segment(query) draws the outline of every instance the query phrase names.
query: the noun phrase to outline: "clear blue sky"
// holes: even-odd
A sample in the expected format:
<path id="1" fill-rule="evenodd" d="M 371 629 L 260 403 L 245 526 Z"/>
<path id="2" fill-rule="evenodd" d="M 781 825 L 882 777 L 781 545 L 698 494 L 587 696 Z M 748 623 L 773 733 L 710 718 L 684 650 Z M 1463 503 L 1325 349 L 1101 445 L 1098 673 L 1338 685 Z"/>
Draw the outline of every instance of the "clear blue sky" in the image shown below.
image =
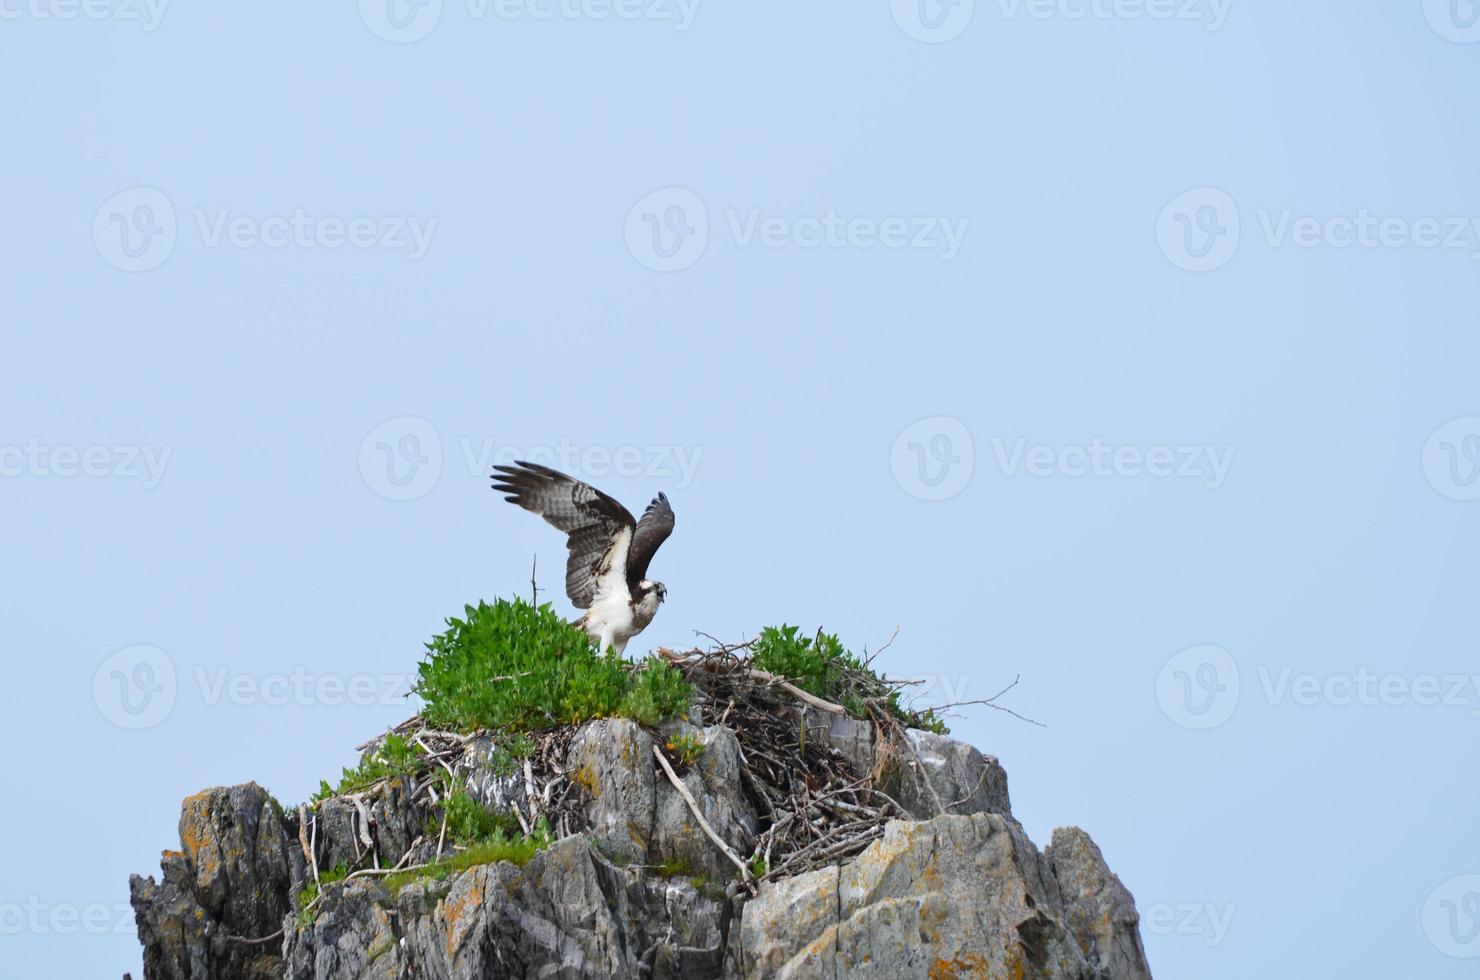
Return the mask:
<path id="1" fill-rule="evenodd" d="M 0 697 L 11 762 L 0 836 L 15 843 L 0 880 L 0 974 L 109 977 L 139 966 L 125 883 L 174 845 L 179 799 L 203 787 L 255 779 L 291 803 L 353 759 L 353 745 L 412 711 L 398 695 L 427 638 L 466 601 L 527 591 L 532 555 L 558 608 L 562 540 L 487 490 L 486 466 L 515 452 L 557 454 L 634 508 L 667 491 L 679 524 L 652 566 L 670 600 L 630 652 L 692 643 L 694 629 L 736 639 L 779 621 L 831 628 L 857 649 L 899 633 L 884 665 L 975 699 L 1022 677 L 1003 702 L 1048 727 L 977 709 L 955 729 L 1007 765 L 1016 813 L 1040 845 L 1058 824 L 1087 827 L 1138 900 L 1158 977 L 1471 977 L 1480 951 L 1477 738 L 1476 556 L 1480 556 L 1480 335 L 1476 329 L 1480 200 L 1474 97 L 1480 77 L 1480 10 L 1461 0 L 1098 0 L 832 3 L 587 0 L 203 4 L 0 2 L 3 366 L 0 394 L 0 614 L 7 676 Z"/>

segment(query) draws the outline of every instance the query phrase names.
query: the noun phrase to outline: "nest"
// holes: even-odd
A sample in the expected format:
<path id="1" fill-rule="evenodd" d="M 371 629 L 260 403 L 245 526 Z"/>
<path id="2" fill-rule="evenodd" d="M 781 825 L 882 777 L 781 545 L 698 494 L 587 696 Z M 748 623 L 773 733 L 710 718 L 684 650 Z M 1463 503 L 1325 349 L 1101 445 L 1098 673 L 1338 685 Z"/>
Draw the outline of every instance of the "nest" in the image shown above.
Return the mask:
<path id="1" fill-rule="evenodd" d="M 789 681 L 751 666 L 747 645 L 716 644 L 709 649 L 658 653 L 690 681 L 705 721 L 733 729 L 742 753 L 742 787 L 759 817 L 758 832 L 749 854 L 738 853 L 712 829 L 657 739 L 654 744 L 655 766 L 680 794 L 718 850 L 736 867 L 739 887 L 753 893 L 759 882 L 836 864 L 859 853 L 880 837 L 890 820 L 911 818 L 910 812 L 880 787 L 882 759 L 909 758 L 915 752 L 904 730 L 911 716 L 899 710 L 897 693 L 910 682 L 887 681 L 868 669 L 845 668 L 840 679 L 841 696 L 854 711 L 806 692 Z M 391 731 L 420 748 L 417 770 L 380 780 L 343 796 L 361 813 L 360 835 L 369 838 L 367 801 L 386 796 L 394 779 L 400 779 L 396 794 L 426 814 L 442 809 L 441 830 L 434 842 L 420 837 L 390 871 L 425 867 L 457 847 L 447 839 L 446 792 L 481 777 L 479 796 L 515 818 L 526 836 L 547 831 L 554 839 L 587 830 L 587 791 L 564 766 L 577 726 L 564 726 L 525 735 L 519 758 L 499 754 L 506 737 L 494 732 L 459 733 L 434 729 L 417 715 Z M 875 764 L 871 772 L 859 771 L 818 732 L 818 713 L 866 719 L 872 726 Z M 310 834 L 317 820 L 303 808 L 300 823 Z M 935 799 L 939 812 L 947 812 L 950 803 Z M 359 747 L 373 750 L 384 735 Z M 311 856 L 315 848 L 305 839 L 305 853 Z M 354 874 L 386 873 L 372 868 Z"/>
<path id="2" fill-rule="evenodd" d="M 859 772 L 808 724 L 809 713 L 799 709 L 801 704 L 829 714 L 847 714 L 842 707 L 812 695 L 785 680 L 750 666 L 746 644 L 685 652 L 659 651 L 666 661 L 683 671 L 695 689 L 705 717 L 733 729 L 743 754 L 742 783 L 760 818 L 761 829 L 745 869 L 747 880 L 759 881 L 801 873 L 853 857 L 879 837 L 890 820 L 910 817 L 906 810 L 878 786 L 880 772 Z M 876 729 L 875 745 L 904 735 L 899 720 L 883 706 L 896 687 L 863 671 L 844 679 L 866 706 Z"/>

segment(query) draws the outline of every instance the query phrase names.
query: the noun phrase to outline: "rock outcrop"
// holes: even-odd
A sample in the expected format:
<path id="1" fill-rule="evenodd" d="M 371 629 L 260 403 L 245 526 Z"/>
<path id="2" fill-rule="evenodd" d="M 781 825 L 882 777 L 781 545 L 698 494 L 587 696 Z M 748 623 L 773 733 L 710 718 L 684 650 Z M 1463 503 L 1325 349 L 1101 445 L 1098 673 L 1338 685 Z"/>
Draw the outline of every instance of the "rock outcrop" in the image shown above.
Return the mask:
<path id="1" fill-rule="evenodd" d="M 763 823 L 746 787 L 745 752 L 729 727 L 678 722 L 656 732 L 620 718 L 591 722 L 574 732 L 565 751 L 565 770 L 583 789 L 586 830 L 555 841 L 521 865 L 499 861 L 398 883 L 377 872 L 326 885 L 310 914 L 301 914 L 294 897 L 312 880 L 311 853 L 320 868 L 399 856 L 416 863 L 436 856 L 412 792 L 394 784 L 375 802 L 341 799 L 320 804 L 311 842 L 295 811 L 284 812 L 255 784 L 207 791 L 184 802 L 180 824 L 181 850 L 164 853 L 162 881 L 134 876 L 130 886 L 145 958 L 145 980 L 533 977 L 550 978 L 1039 978 L 1049 980 L 1138 980 L 1149 977 L 1134 903 L 1086 833 L 1060 829 L 1041 854 L 1012 817 L 1005 774 L 996 760 L 959 741 L 919 731 L 879 744 L 867 723 L 807 711 L 807 728 L 855 770 L 870 774 L 913 820 L 892 820 L 864 851 L 828 866 L 762 881 L 752 894 L 654 760 L 653 746 L 677 735 L 703 741 L 704 751 L 679 776 L 706 824 L 738 854 L 749 854 Z M 456 778 L 471 796 L 494 810 L 529 793 L 527 781 L 498 768 L 494 747 L 474 745 L 457 765 Z"/>
<path id="2" fill-rule="evenodd" d="M 1064 871 L 1074 886 L 1093 881 L 1101 887 L 1091 892 L 1065 887 L 1053 862 L 1040 855 L 1014 820 L 996 813 L 978 813 L 968 816 L 943 815 L 928 821 L 890 823 L 882 838 L 849 863 L 782 880 L 762 890 L 744 909 L 732 974 L 747 978 L 777 978 L 1020 977 L 1133 980 L 1150 977 L 1135 929 L 1135 907 L 1085 835 L 1074 831 L 1089 847 L 1065 849 Z M 1129 923 L 1129 936 L 1117 928 Z"/>
<path id="3" fill-rule="evenodd" d="M 134 876 L 130 880 L 131 899 L 144 952 L 144 971 L 148 980 L 198 980 L 202 978 L 265 978 L 282 976 L 271 947 L 242 943 L 238 937 L 262 937 L 279 931 L 290 914 L 293 888 L 304 879 L 305 859 L 285 828 L 283 817 L 267 793 L 254 783 L 230 788 L 208 790 L 184 800 L 179 824 L 180 850 L 162 854 L 162 881 Z"/>

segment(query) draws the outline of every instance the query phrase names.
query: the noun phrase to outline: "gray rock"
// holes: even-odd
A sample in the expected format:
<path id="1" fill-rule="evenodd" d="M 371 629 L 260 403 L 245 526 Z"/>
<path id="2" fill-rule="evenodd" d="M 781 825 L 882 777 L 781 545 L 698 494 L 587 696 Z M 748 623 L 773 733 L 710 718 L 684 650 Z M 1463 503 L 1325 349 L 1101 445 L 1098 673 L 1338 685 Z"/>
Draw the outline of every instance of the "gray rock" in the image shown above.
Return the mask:
<path id="1" fill-rule="evenodd" d="M 887 749 L 888 755 L 881 765 L 880 787 L 917 819 L 929 819 L 941 813 L 937 799 L 946 813 L 961 815 L 984 813 L 1012 815 L 1006 774 L 995 757 L 985 755 L 967 743 L 925 731 L 911 729 L 906 732 L 911 747 L 892 743 Z"/>
<path id="2" fill-rule="evenodd" d="M 819 738 L 825 741 L 832 751 L 846 761 L 862 776 L 872 772 L 875 762 L 874 725 L 870 722 L 824 711 L 811 706 L 804 706 L 801 710 L 809 738 Z"/>
<path id="3" fill-rule="evenodd" d="M 834 753 L 850 764 L 862 776 L 878 771 L 881 789 L 896 799 L 914 817 L 927 820 L 944 812 L 965 815 L 981 812 L 1011 814 L 1006 774 L 995 757 L 984 755 L 973 746 L 948 737 L 917 729 L 906 730 L 909 747 L 884 739 L 882 751 L 872 723 L 806 706 L 801 711 L 809 736 L 822 739 Z"/>
<path id="4" fill-rule="evenodd" d="M 305 861 L 269 794 L 252 783 L 205 791 L 184 801 L 179 822 L 180 851 L 166 851 L 162 858 L 162 882 L 134 875 L 130 881 L 131 899 L 144 952 L 145 977 L 149 980 L 206 980 L 210 978 L 264 978 L 281 976 L 280 943 L 243 943 L 267 937 L 279 929 L 290 906 L 289 894 L 304 875 Z"/>
<path id="5" fill-rule="evenodd" d="M 653 829 L 655 794 L 652 748 L 653 740 L 646 730 L 631 720 L 618 718 L 591 722 L 581 728 L 567 751 L 566 766 L 571 778 L 585 790 L 588 796 L 587 817 L 591 837 L 604 852 L 624 862 L 646 862 Z"/>
<path id="6" fill-rule="evenodd" d="M 1066 924 L 1067 915 L 1053 880 L 1044 874 L 1037 851 L 1017 824 L 1006 816 L 982 813 L 970 816 L 943 816 L 927 822 L 891 822 L 882 838 L 850 863 L 770 883 L 745 908 L 740 928 L 736 975 L 748 978 L 878 978 L 884 980 L 948 976 L 1033 977 L 1042 980 L 1095 980 L 1098 976 Z"/>
<path id="7" fill-rule="evenodd" d="M 575 733 L 564 762 L 582 792 L 591 831 L 559 840 L 521 866 L 495 862 L 392 889 L 383 879 L 363 877 L 327 885 L 310 921 L 299 922 L 292 899 L 306 878 L 296 813 L 282 814 L 256 785 L 211 790 L 185 801 L 180 824 L 182 851 L 165 853 L 162 881 L 134 877 L 131 888 L 145 959 L 145 980 L 390 980 L 463 977 L 624 978 L 635 980 L 835 976 L 893 978 L 959 976 L 1047 980 L 1149 980 L 1133 899 L 1082 831 L 1061 829 L 1041 856 L 1010 814 L 1005 775 L 996 761 L 964 743 L 918 731 L 876 761 L 871 726 L 820 715 L 814 731 L 857 769 L 880 772 L 891 794 L 921 820 L 894 822 L 866 852 L 843 864 L 767 883 L 750 901 L 724 882 L 734 874 L 652 757 L 655 738 L 702 737 L 705 751 L 678 774 L 708 822 L 736 852 L 747 856 L 760 825 L 742 779 L 743 753 L 733 730 L 676 722 L 657 735 L 628 720 L 590 722 Z M 365 835 L 383 857 L 403 854 L 430 816 L 410 801 L 414 787 L 393 783 L 360 810 L 349 800 L 327 801 L 318 808 L 316 852 L 321 869 L 363 857 Z M 456 775 L 477 799 L 493 808 L 524 801 L 522 781 L 499 772 L 491 743 L 465 757 Z M 954 812 L 936 817 L 936 797 Z"/>
<path id="8" fill-rule="evenodd" d="M 393 917 L 394 913 L 384 906 L 382 888 L 365 878 L 327 886 L 311 924 L 302 929 L 292 920 L 285 924 L 284 969 L 278 976 L 319 980 L 356 978 L 360 980 L 390 980 L 406 975 L 399 953 L 401 942 Z"/>
<path id="9" fill-rule="evenodd" d="M 393 896 L 377 882 L 361 879 L 330 886 L 314 923 L 292 932 L 285 946 L 287 980 L 335 980 L 414 977 L 444 980 L 472 977 L 611 978 L 718 976 L 728 922 L 724 901 L 705 896 L 686 882 L 667 882 L 611 864 L 584 837 L 574 836 L 555 843 L 522 868 L 506 863 L 479 866 L 443 882 L 428 881 L 409 884 Z"/>
<path id="10" fill-rule="evenodd" d="M 743 791 L 741 749 L 733 730 L 717 725 L 701 730 L 684 722 L 664 729 L 666 738 L 679 733 L 703 740 L 705 750 L 680 777 L 714 831 L 739 854 L 749 855 L 757 830 L 757 814 Z M 677 864 L 689 875 L 697 875 L 713 881 L 736 875 L 736 868 L 718 850 L 700 826 L 682 796 L 662 774 L 656 775 L 655 811 L 647 861 L 654 865 Z"/>
<path id="11" fill-rule="evenodd" d="M 1058 828 L 1043 856 L 1059 887 L 1066 911 L 1066 923 L 1079 942 L 1082 951 L 1099 976 L 1121 980 L 1151 980 L 1139 932 L 1139 917 L 1131 894 L 1107 867 L 1100 849 L 1086 833 L 1078 828 Z"/>
<path id="12" fill-rule="evenodd" d="M 362 801 L 363 813 L 353 797 L 338 797 L 322 801 L 317 807 L 314 819 L 317 826 L 313 835 L 317 863 L 321 871 L 343 865 L 352 869 L 364 863 L 367 853 L 394 861 L 406 852 L 416 838 L 423 833 L 429 812 L 411 801 L 411 788 L 403 778 L 395 778 L 386 785 L 384 793 L 369 801 Z M 289 815 L 296 829 L 297 815 Z"/>
<path id="13" fill-rule="evenodd" d="M 497 741 L 486 735 L 471 741 L 453 769 L 458 783 L 470 796 L 490 809 L 507 811 L 515 805 L 526 813 L 530 812 L 522 767 L 512 772 L 507 771 L 508 762 Z"/>

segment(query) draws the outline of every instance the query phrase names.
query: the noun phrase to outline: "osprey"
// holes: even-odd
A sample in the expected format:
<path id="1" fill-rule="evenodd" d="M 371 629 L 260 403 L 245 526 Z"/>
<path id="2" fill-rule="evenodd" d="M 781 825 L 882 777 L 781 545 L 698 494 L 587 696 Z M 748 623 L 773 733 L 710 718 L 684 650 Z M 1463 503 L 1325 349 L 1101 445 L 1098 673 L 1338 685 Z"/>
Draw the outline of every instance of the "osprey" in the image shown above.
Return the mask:
<path id="1" fill-rule="evenodd" d="M 514 466 L 495 465 L 492 489 L 505 495 L 505 499 L 539 515 L 568 536 L 567 595 L 576 607 L 589 610 L 576 624 L 605 651 L 609 646 L 621 655 L 628 641 L 651 622 L 660 603 L 667 597 L 664 584 L 646 579 L 647 569 L 656 551 L 674 529 L 674 514 L 662 492 L 648 506 L 639 522 L 613 497 L 550 467 L 517 460 Z"/>

